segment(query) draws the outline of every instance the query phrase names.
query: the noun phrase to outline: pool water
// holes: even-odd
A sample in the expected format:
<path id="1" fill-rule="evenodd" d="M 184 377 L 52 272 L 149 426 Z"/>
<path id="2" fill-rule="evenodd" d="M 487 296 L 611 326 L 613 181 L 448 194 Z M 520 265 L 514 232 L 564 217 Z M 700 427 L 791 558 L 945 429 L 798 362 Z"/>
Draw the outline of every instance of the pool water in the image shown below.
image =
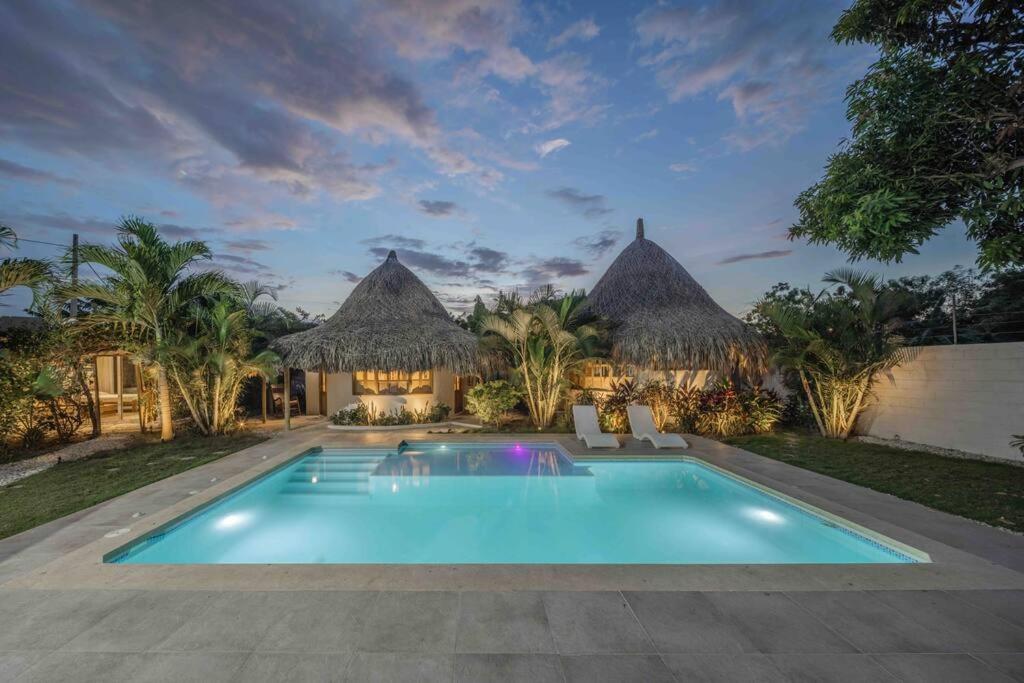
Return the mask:
<path id="1" fill-rule="evenodd" d="M 594 564 L 900 563 L 916 561 L 909 554 L 726 474 L 692 460 L 575 462 L 555 444 L 427 444 L 410 444 L 399 451 L 322 449 L 303 455 L 212 504 L 112 554 L 107 561 L 142 564 L 301 563 L 487 564 L 495 563 Z"/>

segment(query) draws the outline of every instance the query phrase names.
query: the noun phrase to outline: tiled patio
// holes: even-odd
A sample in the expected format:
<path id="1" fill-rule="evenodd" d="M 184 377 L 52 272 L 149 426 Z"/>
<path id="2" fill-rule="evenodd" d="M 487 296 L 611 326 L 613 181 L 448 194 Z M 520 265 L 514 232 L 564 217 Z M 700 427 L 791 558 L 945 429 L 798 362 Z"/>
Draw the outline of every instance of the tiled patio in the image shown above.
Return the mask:
<path id="1" fill-rule="evenodd" d="M 260 680 L 445 681 L 824 681 L 1009 681 L 1024 677 L 1024 539 L 697 438 L 690 453 L 931 553 L 934 564 L 872 566 L 500 567 L 262 566 L 155 567 L 100 564 L 102 553 L 316 443 L 394 443 L 403 436 L 393 433 L 358 436 L 329 432 L 319 425 L 300 430 L 0 543 L 0 680 L 37 681 Z M 651 451 L 630 443 L 627 452 L 640 455 Z M 569 438 L 563 441 L 576 454 L 582 453 Z M 110 539 L 105 534 L 131 529 Z"/>

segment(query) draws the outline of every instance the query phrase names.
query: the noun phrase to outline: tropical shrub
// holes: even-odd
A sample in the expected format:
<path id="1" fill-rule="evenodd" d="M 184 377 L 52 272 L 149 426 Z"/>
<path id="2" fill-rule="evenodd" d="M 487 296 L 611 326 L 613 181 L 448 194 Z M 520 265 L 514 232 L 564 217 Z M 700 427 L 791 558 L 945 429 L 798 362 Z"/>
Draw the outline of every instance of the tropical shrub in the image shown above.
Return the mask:
<path id="1" fill-rule="evenodd" d="M 359 425 L 369 425 L 369 417 L 367 405 L 361 402 L 357 402 L 348 405 L 344 408 L 340 409 L 330 417 L 331 423 L 340 426 Z"/>
<path id="2" fill-rule="evenodd" d="M 190 317 L 194 322 L 184 330 L 177 330 L 168 338 L 162 355 L 167 372 L 175 384 L 188 409 L 197 430 L 206 435 L 225 433 L 236 426 L 236 410 L 243 383 L 250 377 L 268 377 L 274 373 L 279 359 L 272 351 L 266 350 L 252 354 L 253 332 L 245 309 L 236 296 L 219 296 L 200 306 L 195 306 Z"/>
<path id="3" fill-rule="evenodd" d="M 439 402 L 431 406 L 428 405 L 426 419 L 422 422 L 429 423 L 437 423 L 446 421 L 451 413 L 451 407 L 443 402 Z"/>
<path id="4" fill-rule="evenodd" d="M 626 409 L 629 405 L 642 403 L 643 390 L 636 380 L 630 378 L 626 378 L 621 380 L 612 382 L 609 390 L 600 401 L 599 407 L 601 428 L 605 431 L 612 433 L 624 433 L 628 431 L 628 417 Z"/>
<path id="5" fill-rule="evenodd" d="M 62 443 L 70 441 L 81 426 L 86 416 L 92 416 L 94 407 L 83 369 L 82 349 L 62 326 L 55 324 L 47 317 L 40 317 L 38 327 L 9 330 L 0 335 L 0 455 L 15 441 L 23 448 L 36 448 L 51 437 Z M 36 303 L 45 304 L 46 296 L 41 290 Z"/>
<path id="6" fill-rule="evenodd" d="M 681 386 L 675 390 L 671 408 L 675 431 L 685 433 L 692 433 L 697 431 L 696 422 L 700 407 L 702 391 L 699 387 Z"/>
<path id="7" fill-rule="evenodd" d="M 526 306 L 519 305 L 507 313 L 489 314 L 479 322 L 483 344 L 494 356 L 512 367 L 534 426 L 548 428 L 563 405 L 571 387 L 570 375 L 585 362 L 599 354 L 602 335 L 598 328 L 590 324 L 582 310 L 583 292 L 573 292 L 557 300 L 549 288 L 535 296 L 533 303 Z"/>
<path id="8" fill-rule="evenodd" d="M 780 418 L 783 410 L 783 403 L 775 392 L 756 387 L 747 389 L 738 389 L 728 380 L 723 380 L 700 392 L 699 407 L 695 422 L 696 431 L 701 434 L 717 437 L 726 437 L 754 433 L 770 432 Z"/>
<path id="9" fill-rule="evenodd" d="M 359 402 L 355 402 L 339 410 L 329 418 L 334 425 L 351 426 L 393 426 L 444 422 L 447 418 L 451 411 L 450 406 L 442 402 L 432 405 L 428 403 L 424 408 L 411 410 L 404 406 L 385 412 L 378 411 L 373 405 L 369 405 Z"/>
<path id="10" fill-rule="evenodd" d="M 844 269 L 826 274 L 824 281 L 837 289 L 827 289 L 818 296 L 802 302 L 779 301 L 764 307 L 763 314 L 777 331 L 773 359 L 779 366 L 796 374 L 807 399 L 808 405 L 821 434 L 827 437 L 847 439 L 870 398 L 870 390 L 876 374 L 900 364 L 907 356 L 902 339 L 896 332 L 900 324 L 900 315 L 905 306 L 906 297 L 900 292 L 882 287 L 879 278 Z"/>
<path id="11" fill-rule="evenodd" d="M 747 423 L 743 404 L 737 392 L 729 381 L 724 381 L 701 393 L 700 400 L 700 408 L 695 422 L 698 433 L 721 437 L 738 435 L 744 433 Z"/>
<path id="12" fill-rule="evenodd" d="M 602 397 L 580 394 L 598 407 L 602 429 L 608 432 L 623 433 L 630 431 L 626 407 L 630 405 L 646 405 L 651 408 L 658 430 L 676 432 L 695 433 L 719 437 L 771 431 L 782 415 L 783 403 L 776 393 L 758 387 L 737 389 L 727 379 L 703 389 L 687 386 L 676 387 L 664 381 L 654 381 L 641 385 L 631 378 L 611 384 L 611 390 Z"/>
<path id="13" fill-rule="evenodd" d="M 677 387 L 671 383 L 657 380 L 646 383 L 641 390 L 639 403 L 648 406 L 651 410 L 655 425 L 660 430 L 664 430 L 675 422 L 674 417 L 677 395 Z"/>
<path id="14" fill-rule="evenodd" d="M 468 409 L 485 423 L 492 423 L 499 428 L 503 419 L 519 402 L 523 396 L 523 391 L 503 379 L 477 384 L 467 392 L 465 398 Z"/>

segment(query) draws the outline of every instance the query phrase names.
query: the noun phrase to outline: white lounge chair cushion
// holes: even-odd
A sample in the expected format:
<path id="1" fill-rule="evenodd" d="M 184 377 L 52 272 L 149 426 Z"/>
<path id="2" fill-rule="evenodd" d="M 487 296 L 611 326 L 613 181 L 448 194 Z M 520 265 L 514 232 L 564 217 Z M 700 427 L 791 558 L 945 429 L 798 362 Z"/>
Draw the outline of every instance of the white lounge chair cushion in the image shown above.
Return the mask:
<path id="1" fill-rule="evenodd" d="M 635 438 L 641 441 L 647 440 L 656 448 L 670 447 L 677 448 L 688 448 L 688 444 L 679 434 L 667 434 L 659 432 L 654 424 L 653 417 L 649 407 L 638 405 L 627 406 L 627 413 L 632 434 Z"/>
<path id="2" fill-rule="evenodd" d="M 574 405 L 572 409 L 577 438 L 583 440 L 589 448 L 619 448 L 621 445 L 613 435 L 603 433 L 600 428 L 596 408 L 592 405 Z"/>

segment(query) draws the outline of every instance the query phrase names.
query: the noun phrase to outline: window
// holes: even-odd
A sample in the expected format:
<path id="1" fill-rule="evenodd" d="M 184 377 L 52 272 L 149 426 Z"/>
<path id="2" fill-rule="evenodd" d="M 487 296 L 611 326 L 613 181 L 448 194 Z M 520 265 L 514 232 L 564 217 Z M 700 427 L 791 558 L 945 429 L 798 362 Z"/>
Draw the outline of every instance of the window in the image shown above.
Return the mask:
<path id="1" fill-rule="evenodd" d="M 433 394 L 432 371 L 425 371 L 413 372 L 368 370 L 353 372 L 353 395 L 393 395 L 416 394 Z"/>

